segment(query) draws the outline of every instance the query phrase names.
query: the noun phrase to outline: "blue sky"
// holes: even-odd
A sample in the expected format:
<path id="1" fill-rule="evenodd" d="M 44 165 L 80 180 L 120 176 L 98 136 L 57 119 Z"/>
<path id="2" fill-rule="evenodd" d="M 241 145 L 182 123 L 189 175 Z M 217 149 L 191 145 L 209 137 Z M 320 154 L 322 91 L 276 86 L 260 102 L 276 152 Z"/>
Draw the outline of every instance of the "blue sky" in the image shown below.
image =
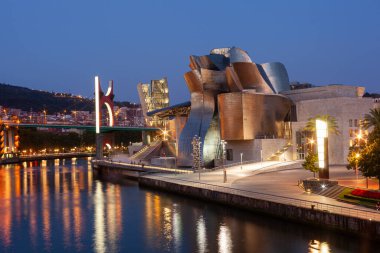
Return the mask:
<path id="1" fill-rule="evenodd" d="M 104 90 L 108 79 L 114 79 L 117 100 L 138 101 L 136 85 L 140 81 L 147 82 L 151 79 L 158 79 L 164 76 L 168 77 L 172 103 L 188 100 L 189 95 L 182 75 L 189 70 L 189 55 L 203 55 L 217 47 L 236 46 L 246 50 L 256 63 L 279 61 L 285 64 L 291 80 L 305 81 L 318 85 L 335 83 L 366 86 L 369 92 L 380 92 L 380 1 L 374 0 L 351 1 L 347 0 L 309 0 L 224 1 L 138 0 L 103 1 L 95 0 L 0 0 L 0 82 L 51 91 L 61 91 L 88 96 L 93 96 L 93 75 L 100 75 Z"/>

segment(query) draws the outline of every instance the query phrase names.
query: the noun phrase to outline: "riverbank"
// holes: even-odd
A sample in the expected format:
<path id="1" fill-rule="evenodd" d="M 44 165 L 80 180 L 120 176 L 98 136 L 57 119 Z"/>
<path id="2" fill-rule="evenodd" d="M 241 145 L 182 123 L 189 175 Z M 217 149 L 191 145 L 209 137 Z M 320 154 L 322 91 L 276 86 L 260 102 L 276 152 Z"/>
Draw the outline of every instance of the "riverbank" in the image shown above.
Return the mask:
<path id="1" fill-rule="evenodd" d="M 32 161 L 51 160 L 58 159 L 77 158 L 90 157 L 94 157 L 95 153 L 76 152 L 74 153 L 61 153 L 45 154 L 39 155 L 23 156 L 12 158 L 4 159 L 0 159 L 0 165 L 13 164 Z"/>
<path id="2" fill-rule="evenodd" d="M 294 192 L 298 190 L 298 193 L 303 194 L 301 190 L 295 186 L 288 190 L 289 194 L 283 190 L 289 188 L 287 185 L 279 186 L 268 181 L 262 191 L 254 191 L 248 186 L 256 184 L 251 177 L 260 173 L 264 173 L 258 169 L 251 169 L 251 172 L 246 165 L 244 169 L 239 167 L 229 169 L 228 174 L 228 183 L 222 183 L 221 180 L 223 173 L 221 170 L 209 173 L 203 173 L 179 174 L 175 175 L 169 174 L 150 174 L 142 173 L 135 177 L 139 182 L 140 185 L 171 192 L 195 198 L 266 214 L 294 221 L 362 236 L 376 240 L 380 240 L 380 214 L 369 209 L 357 207 L 320 196 L 308 195 L 303 195 L 298 198 L 294 198 Z M 270 172 L 282 167 L 282 171 L 290 170 L 291 163 L 285 165 L 275 164 L 268 165 L 266 178 L 271 178 Z M 107 167 L 107 174 L 116 177 L 125 173 L 125 169 L 112 169 L 112 165 Z M 271 194 L 264 190 L 275 187 L 284 194 Z M 237 187 L 233 182 L 248 180 L 251 180 L 243 187 Z M 104 169 L 98 168 L 97 170 L 104 173 Z M 195 180 L 199 178 L 203 180 Z"/>

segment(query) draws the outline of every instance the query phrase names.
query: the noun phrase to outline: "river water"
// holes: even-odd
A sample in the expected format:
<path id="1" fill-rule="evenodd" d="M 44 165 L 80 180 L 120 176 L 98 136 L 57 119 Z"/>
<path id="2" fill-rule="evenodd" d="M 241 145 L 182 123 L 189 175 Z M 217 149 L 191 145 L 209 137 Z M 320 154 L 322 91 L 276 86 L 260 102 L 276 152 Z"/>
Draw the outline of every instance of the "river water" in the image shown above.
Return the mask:
<path id="1" fill-rule="evenodd" d="M 103 180 L 95 179 L 88 159 L 69 159 L 26 163 L 19 165 L 8 165 L 0 167 L 0 252 L 167 252 L 287 252 L 291 253 L 306 252 L 379 252 L 375 244 L 366 240 L 261 215 L 171 194 L 140 187 L 135 181 L 128 181 L 118 184 Z"/>

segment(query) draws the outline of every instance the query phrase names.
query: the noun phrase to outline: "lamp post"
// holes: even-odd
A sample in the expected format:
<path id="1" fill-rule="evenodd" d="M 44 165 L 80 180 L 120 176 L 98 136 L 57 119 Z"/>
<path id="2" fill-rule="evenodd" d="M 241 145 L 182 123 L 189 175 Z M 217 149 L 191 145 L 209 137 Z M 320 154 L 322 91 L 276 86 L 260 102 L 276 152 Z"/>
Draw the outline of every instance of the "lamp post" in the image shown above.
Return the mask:
<path id="1" fill-rule="evenodd" d="M 47 114 L 46 110 L 43 111 L 44 115 L 44 124 L 47 124 Z"/>
<path id="2" fill-rule="evenodd" d="M 314 149 L 313 146 L 315 142 L 316 141 L 312 138 L 308 140 L 310 141 L 308 142 L 310 145 L 310 150 L 313 154 L 314 153 Z"/>
<path id="3" fill-rule="evenodd" d="M 360 157 L 360 153 L 362 150 L 362 141 L 363 139 L 365 143 L 366 141 L 366 139 L 365 139 L 361 129 L 359 129 L 359 133 L 356 136 L 357 141 L 355 145 L 357 146 L 357 153 L 355 155 L 355 166 L 356 164 L 355 169 L 356 179 L 358 182 L 358 164 Z M 366 177 L 366 185 L 368 189 L 368 177 Z"/>
<path id="4" fill-rule="evenodd" d="M 226 183 L 227 181 L 227 174 L 225 166 L 226 150 L 226 146 L 227 142 L 225 140 L 221 140 L 222 154 L 222 159 L 223 173 L 224 177 L 223 182 Z"/>
<path id="5" fill-rule="evenodd" d="M 356 165 L 355 167 L 356 181 L 357 179 L 356 183 L 358 180 L 358 161 L 360 157 L 360 154 L 358 153 L 356 153 L 355 156 L 356 159 L 355 160 Z"/>
<path id="6" fill-rule="evenodd" d="M 243 163 L 243 153 L 240 153 L 241 163 L 241 169 L 242 171 Z"/>

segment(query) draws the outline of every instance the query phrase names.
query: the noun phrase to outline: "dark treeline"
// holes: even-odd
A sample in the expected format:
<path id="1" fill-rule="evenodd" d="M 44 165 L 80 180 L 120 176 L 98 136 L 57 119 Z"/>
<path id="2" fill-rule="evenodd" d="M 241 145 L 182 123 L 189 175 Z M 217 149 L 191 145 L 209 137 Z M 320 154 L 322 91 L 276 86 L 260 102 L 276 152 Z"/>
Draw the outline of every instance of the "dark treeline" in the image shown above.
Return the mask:
<path id="1" fill-rule="evenodd" d="M 34 90 L 27 88 L 0 83 L 0 105 L 6 107 L 19 109 L 26 111 L 42 112 L 43 110 L 47 110 L 49 114 L 61 113 L 65 111 L 69 113 L 72 111 L 94 111 L 94 103 L 93 99 L 84 98 L 66 93 L 60 93 Z M 138 107 L 139 105 L 128 102 L 115 102 L 116 106 Z"/>

